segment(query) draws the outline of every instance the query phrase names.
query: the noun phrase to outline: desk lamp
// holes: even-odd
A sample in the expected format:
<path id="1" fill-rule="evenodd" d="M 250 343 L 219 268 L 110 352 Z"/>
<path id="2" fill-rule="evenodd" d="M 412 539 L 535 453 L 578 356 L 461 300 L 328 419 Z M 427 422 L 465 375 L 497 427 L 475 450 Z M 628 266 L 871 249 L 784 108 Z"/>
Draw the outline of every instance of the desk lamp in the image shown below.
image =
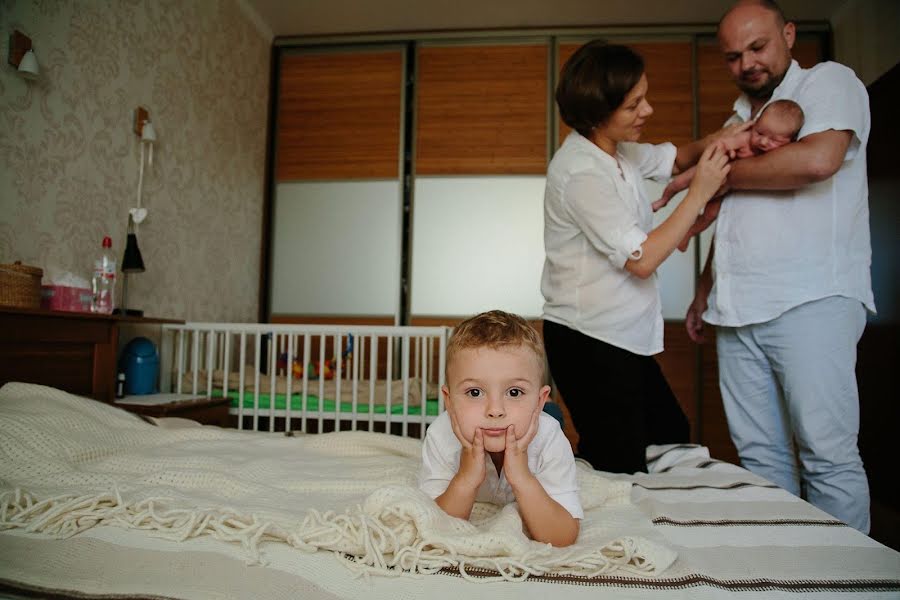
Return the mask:
<path id="1" fill-rule="evenodd" d="M 146 271 L 133 226 L 135 222 L 135 214 L 136 210 L 133 209 L 129 215 L 129 221 L 126 245 L 121 266 L 121 270 L 123 274 L 123 288 L 122 307 L 120 313 L 127 316 L 135 316 L 140 317 L 144 315 L 142 310 L 127 308 L 127 297 L 128 277 L 130 273 L 138 273 Z"/>

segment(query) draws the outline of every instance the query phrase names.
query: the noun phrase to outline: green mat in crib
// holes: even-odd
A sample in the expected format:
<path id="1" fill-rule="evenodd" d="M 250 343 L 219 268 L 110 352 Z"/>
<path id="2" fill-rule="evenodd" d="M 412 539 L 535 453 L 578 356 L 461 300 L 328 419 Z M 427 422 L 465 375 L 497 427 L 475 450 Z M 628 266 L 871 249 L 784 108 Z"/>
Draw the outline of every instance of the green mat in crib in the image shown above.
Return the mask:
<path id="1" fill-rule="evenodd" d="M 428 398 L 426 404 L 426 416 L 438 416 L 438 398 Z M 319 397 L 308 393 L 306 400 L 306 411 L 319 411 Z M 291 411 L 300 413 L 303 409 L 302 404 L 302 394 L 291 394 Z M 245 391 L 243 395 L 243 406 L 245 410 L 253 410 L 255 400 L 253 392 Z M 358 401 L 356 414 L 369 414 L 368 397 L 361 395 Z M 270 393 L 259 393 L 259 410 L 268 410 L 270 406 Z M 278 393 L 275 397 L 275 410 L 286 410 L 286 395 Z M 332 413 L 337 411 L 335 400 L 325 398 L 322 412 Z M 236 391 L 229 391 L 228 396 L 231 400 L 231 408 L 238 408 L 240 400 L 240 393 Z M 391 404 L 391 414 L 399 415 L 403 414 L 403 406 L 401 402 Z M 340 413 L 351 413 L 353 407 L 352 402 L 340 402 Z M 409 406 L 406 414 L 413 415 L 421 415 L 421 406 Z M 387 411 L 385 404 L 377 404 L 373 406 L 375 414 L 383 414 Z M 222 390 L 213 390 L 213 396 L 222 397 Z"/>

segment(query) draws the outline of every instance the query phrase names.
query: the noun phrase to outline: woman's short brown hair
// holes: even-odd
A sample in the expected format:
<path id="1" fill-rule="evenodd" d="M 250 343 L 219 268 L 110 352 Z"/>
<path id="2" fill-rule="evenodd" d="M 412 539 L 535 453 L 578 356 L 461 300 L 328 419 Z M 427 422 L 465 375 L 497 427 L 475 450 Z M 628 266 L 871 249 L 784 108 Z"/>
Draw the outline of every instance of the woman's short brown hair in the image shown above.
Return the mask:
<path id="1" fill-rule="evenodd" d="M 604 123 L 616 109 L 622 105 L 626 96 L 639 81 L 644 72 L 644 62 L 641 56 L 627 46 L 608 44 L 601 40 L 594 40 L 583 45 L 568 59 L 563 67 L 555 96 L 562 120 L 570 127 L 587 137 L 592 129 Z"/>

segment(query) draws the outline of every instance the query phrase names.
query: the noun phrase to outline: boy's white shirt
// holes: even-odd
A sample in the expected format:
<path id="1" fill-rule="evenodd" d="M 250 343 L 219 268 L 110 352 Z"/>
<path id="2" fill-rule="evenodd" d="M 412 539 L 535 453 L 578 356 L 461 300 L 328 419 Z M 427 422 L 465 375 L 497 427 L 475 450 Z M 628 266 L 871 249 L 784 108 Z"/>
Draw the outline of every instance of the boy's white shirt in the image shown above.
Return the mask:
<path id="1" fill-rule="evenodd" d="M 542 412 L 539 418 L 538 430 L 527 451 L 529 468 L 549 495 L 575 518 L 582 519 L 584 515 L 578 493 L 577 473 L 572 449 L 555 418 Z M 431 497 L 436 498 L 444 493 L 459 469 L 462 446 L 454 434 L 448 412 L 443 412 L 429 427 L 422 449 L 422 466 L 419 477 L 419 488 Z M 489 455 L 485 452 L 486 470 L 485 479 L 478 491 L 475 501 L 491 503 L 502 506 L 515 501 L 514 493 L 503 472 L 498 473 Z"/>

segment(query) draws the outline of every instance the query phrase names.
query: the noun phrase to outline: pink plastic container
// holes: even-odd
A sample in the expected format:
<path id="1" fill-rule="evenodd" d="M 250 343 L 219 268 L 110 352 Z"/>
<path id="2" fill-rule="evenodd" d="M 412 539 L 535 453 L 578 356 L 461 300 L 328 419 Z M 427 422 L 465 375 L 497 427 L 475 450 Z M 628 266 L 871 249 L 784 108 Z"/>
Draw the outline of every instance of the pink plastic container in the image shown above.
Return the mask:
<path id="1" fill-rule="evenodd" d="M 82 312 L 89 312 L 90 310 L 92 291 L 88 288 L 80 288 L 74 287 L 53 285 L 49 286 L 44 285 L 41 290 L 41 307 L 46 309 L 59 311 Z"/>

